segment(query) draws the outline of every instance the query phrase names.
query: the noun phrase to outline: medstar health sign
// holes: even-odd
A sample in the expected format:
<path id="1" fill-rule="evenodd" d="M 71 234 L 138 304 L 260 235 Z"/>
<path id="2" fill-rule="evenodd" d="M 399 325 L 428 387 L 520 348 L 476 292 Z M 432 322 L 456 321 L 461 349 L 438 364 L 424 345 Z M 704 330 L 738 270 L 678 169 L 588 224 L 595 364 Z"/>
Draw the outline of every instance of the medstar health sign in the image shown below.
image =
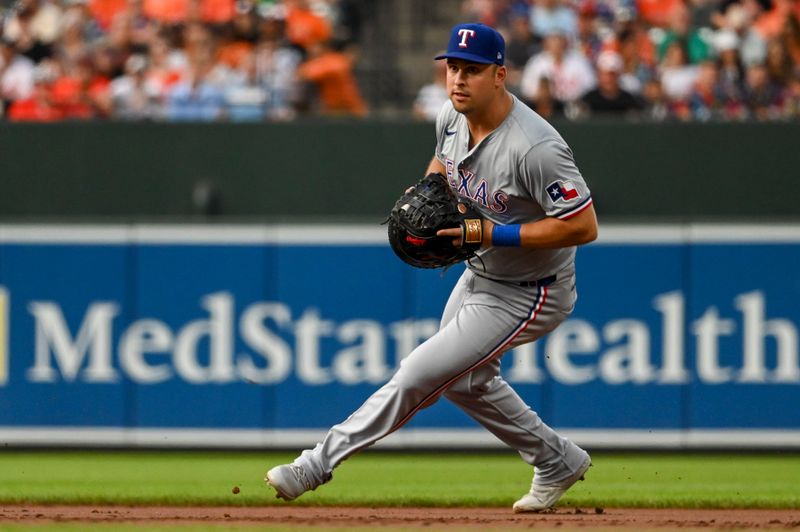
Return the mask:
<path id="1" fill-rule="evenodd" d="M 410 269 L 393 256 L 380 229 L 341 226 L 336 232 L 297 227 L 154 227 L 120 226 L 70 229 L 10 226 L 0 230 L 0 439 L 14 443 L 96 443 L 140 445 L 203 444 L 208 434 L 228 434 L 216 442 L 260 446 L 312 443 L 326 428 L 344 418 L 393 374 L 404 356 L 437 330 L 440 311 L 460 271 L 434 272 Z M 800 446 L 800 363 L 798 354 L 800 231 L 796 228 L 659 227 L 653 228 L 605 228 L 600 240 L 578 252 L 578 304 L 574 315 L 547 337 L 506 354 L 502 374 L 546 421 L 592 446 Z M 488 435 L 444 399 L 418 415 L 395 439 L 397 445 L 495 444 Z"/>

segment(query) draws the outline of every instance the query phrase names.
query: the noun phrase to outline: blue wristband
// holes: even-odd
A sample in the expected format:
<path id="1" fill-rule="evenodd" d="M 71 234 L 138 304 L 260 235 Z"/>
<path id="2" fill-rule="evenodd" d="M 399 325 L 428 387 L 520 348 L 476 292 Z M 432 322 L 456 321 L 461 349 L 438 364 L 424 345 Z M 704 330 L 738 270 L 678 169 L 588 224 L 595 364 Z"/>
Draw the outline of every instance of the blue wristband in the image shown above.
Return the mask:
<path id="1" fill-rule="evenodd" d="M 521 244 L 521 239 L 520 232 L 521 228 L 520 224 L 512 224 L 508 225 L 494 225 L 492 232 L 492 246 L 510 246 L 519 247 Z"/>

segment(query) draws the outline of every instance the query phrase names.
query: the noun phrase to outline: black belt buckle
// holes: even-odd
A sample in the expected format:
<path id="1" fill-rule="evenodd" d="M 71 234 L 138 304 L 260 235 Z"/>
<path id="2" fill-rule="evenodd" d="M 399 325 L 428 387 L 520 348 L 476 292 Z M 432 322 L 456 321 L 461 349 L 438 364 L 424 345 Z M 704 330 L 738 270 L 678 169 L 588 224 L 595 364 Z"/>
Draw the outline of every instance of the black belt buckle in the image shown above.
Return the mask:
<path id="1" fill-rule="evenodd" d="M 556 281 L 557 277 L 555 274 L 535 281 L 524 281 L 517 283 L 522 287 L 533 287 L 540 286 L 545 287 L 550 285 Z"/>

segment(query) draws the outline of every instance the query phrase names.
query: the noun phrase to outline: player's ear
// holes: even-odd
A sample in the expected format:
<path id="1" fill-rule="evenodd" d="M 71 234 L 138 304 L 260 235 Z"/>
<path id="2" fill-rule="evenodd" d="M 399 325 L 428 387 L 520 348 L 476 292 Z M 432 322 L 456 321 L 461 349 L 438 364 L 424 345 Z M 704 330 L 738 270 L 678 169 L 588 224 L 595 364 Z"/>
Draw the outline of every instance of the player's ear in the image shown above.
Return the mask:
<path id="1" fill-rule="evenodd" d="M 499 85 L 504 83 L 506 79 L 507 75 L 507 68 L 504 66 L 496 66 L 495 77 L 496 84 Z"/>

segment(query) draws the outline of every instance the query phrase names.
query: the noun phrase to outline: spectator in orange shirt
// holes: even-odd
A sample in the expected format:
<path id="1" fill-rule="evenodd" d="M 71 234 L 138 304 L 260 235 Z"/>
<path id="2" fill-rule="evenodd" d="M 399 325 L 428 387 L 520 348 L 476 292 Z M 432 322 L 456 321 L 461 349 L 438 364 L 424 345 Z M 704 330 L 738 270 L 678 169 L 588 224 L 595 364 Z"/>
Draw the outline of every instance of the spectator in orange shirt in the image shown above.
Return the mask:
<path id="1" fill-rule="evenodd" d="M 127 9 L 128 0 L 89 0 L 89 8 L 92 15 L 104 31 L 108 31 L 111 27 L 113 19 L 120 13 Z"/>
<path id="2" fill-rule="evenodd" d="M 665 27 L 669 24 L 670 14 L 677 8 L 685 5 L 681 0 L 637 0 L 636 3 L 641 17 L 648 23 L 655 26 Z"/>
<path id="3" fill-rule="evenodd" d="M 189 21 L 200 21 L 215 25 L 219 25 L 228 22 L 233 18 L 235 11 L 235 0 L 144 0 L 144 13 L 147 17 L 160 22 L 172 25 L 183 23 Z"/>
<path id="4" fill-rule="evenodd" d="M 760 15 L 754 23 L 754 27 L 766 41 L 779 36 L 783 30 L 786 19 L 793 18 L 800 21 L 800 4 L 794 0 L 774 0 L 772 9 Z"/>
<path id="5" fill-rule="evenodd" d="M 108 115 L 110 101 L 107 97 L 110 80 L 96 73 L 91 59 L 87 57 L 80 60 L 74 65 L 68 67 L 68 71 L 54 82 L 51 93 L 53 101 L 65 119 L 87 120 Z"/>
<path id="6" fill-rule="evenodd" d="M 286 26 L 286 35 L 289 42 L 307 51 L 312 47 L 317 44 L 326 42 L 331 38 L 332 32 L 329 22 L 323 17 L 314 13 L 311 9 L 307 0 L 285 0 L 285 4 L 287 9 L 285 22 Z"/>
<path id="7" fill-rule="evenodd" d="M 218 53 L 218 60 L 232 69 L 237 69 L 245 64 L 250 56 L 259 37 L 258 17 L 252 4 L 241 1 L 236 4 L 236 14 L 231 23 L 225 26 L 220 33 L 220 41 Z"/>
<path id="8" fill-rule="evenodd" d="M 234 18 L 236 11 L 235 4 L 235 0 L 200 0 L 199 4 L 200 10 L 200 20 L 211 25 L 221 25 L 229 22 Z"/>
<path id="9" fill-rule="evenodd" d="M 367 107 L 361 96 L 357 83 L 352 71 L 353 67 L 353 60 L 351 56 L 339 51 L 335 50 L 329 42 L 315 44 L 309 51 L 310 59 L 299 67 L 298 74 L 301 79 L 314 83 L 318 90 L 324 113 L 363 116 L 367 115 Z"/>
<path id="10" fill-rule="evenodd" d="M 144 0 L 143 7 L 145 15 L 149 18 L 165 24 L 178 24 L 186 20 L 189 12 L 189 0 Z"/>
<path id="11" fill-rule="evenodd" d="M 32 94 L 26 98 L 20 99 L 12 103 L 8 110 L 8 120 L 18 122 L 51 122 L 63 119 L 61 111 L 53 104 L 50 89 L 53 79 L 52 71 L 47 64 L 37 66 L 34 76 L 34 88 Z"/>

